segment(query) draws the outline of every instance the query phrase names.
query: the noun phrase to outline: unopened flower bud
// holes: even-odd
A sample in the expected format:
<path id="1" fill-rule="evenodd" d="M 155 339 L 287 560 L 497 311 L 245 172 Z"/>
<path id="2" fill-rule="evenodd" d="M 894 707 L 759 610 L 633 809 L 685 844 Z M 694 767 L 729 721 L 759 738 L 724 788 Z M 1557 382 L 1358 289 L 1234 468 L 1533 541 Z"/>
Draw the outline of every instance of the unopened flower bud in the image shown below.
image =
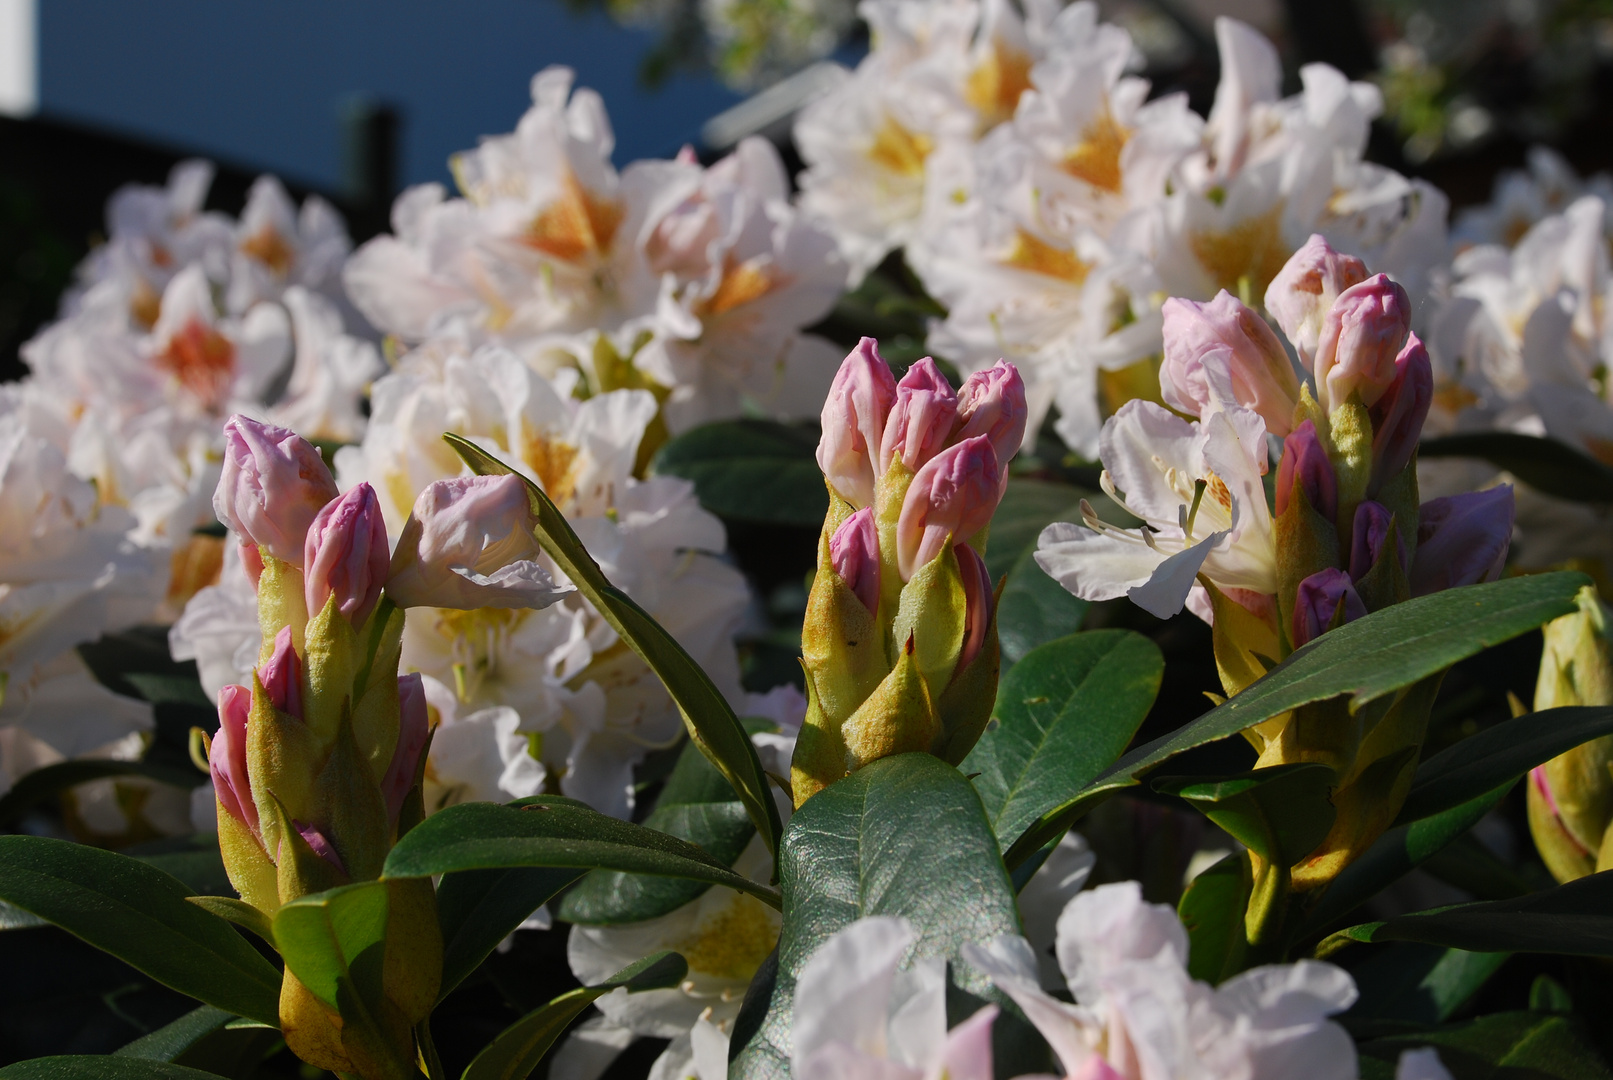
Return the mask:
<path id="1" fill-rule="evenodd" d="M 1180 298 L 1167 299 L 1162 307 L 1164 352 L 1159 376 L 1162 397 L 1167 405 L 1194 416 L 1203 416 L 1213 404 L 1224 405 L 1211 381 L 1223 377 L 1230 381 L 1230 393 L 1237 403 L 1259 413 L 1272 435 L 1285 436 L 1289 431 L 1299 392 L 1299 380 L 1280 341 L 1259 315 L 1223 290 L 1211 302 L 1203 304 Z"/>
<path id="2" fill-rule="evenodd" d="M 954 546 L 965 597 L 966 605 L 963 640 L 955 671 L 962 672 L 978 656 L 985 642 L 992 616 L 995 599 L 988 570 L 981 555 L 967 543 Z"/>
<path id="3" fill-rule="evenodd" d="M 277 710 L 299 718 L 304 717 L 302 686 L 302 663 L 293 646 L 291 627 L 287 626 L 278 631 L 270 659 L 257 670 L 258 678 L 270 702 Z"/>
<path id="4" fill-rule="evenodd" d="M 421 753 L 425 747 L 430 730 L 429 715 L 422 676 L 417 672 L 398 677 L 400 715 L 397 743 L 381 788 L 391 822 L 395 827 L 403 804 L 414 784 Z"/>
<path id="5" fill-rule="evenodd" d="M 308 531 L 305 549 L 305 585 L 307 609 L 311 616 L 322 611 L 328 599 L 335 595 L 337 610 L 355 627 L 361 627 L 375 608 L 388 575 L 391 560 L 383 515 L 375 491 L 366 483 L 361 483 L 321 509 Z"/>
<path id="6" fill-rule="evenodd" d="M 257 589 L 264 570 L 264 566 L 261 549 L 257 545 L 249 543 L 242 543 L 237 546 L 242 565 L 254 588 Z"/>
<path id="7" fill-rule="evenodd" d="M 1348 554 L 1349 574 L 1352 580 L 1359 582 L 1380 560 L 1387 539 L 1392 517 L 1391 512 L 1381 504 L 1367 499 L 1358 505 L 1352 528 L 1351 546 Z M 1403 568 L 1406 560 L 1406 548 L 1397 531 L 1397 553 Z"/>
<path id="8" fill-rule="evenodd" d="M 948 544 L 965 543 L 990 521 L 1001 495 L 1000 467 L 989 440 L 981 435 L 947 447 L 919 469 L 904 499 L 897 524 L 898 568 L 904 582 L 911 579 L 914 572 L 941 553 Z"/>
<path id="9" fill-rule="evenodd" d="M 1409 579 L 1413 597 L 1499 578 L 1509 550 L 1515 510 L 1512 486 L 1500 485 L 1486 490 L 1433 499 L 1420 506 L 1418 540 Z"/>
<path id="10" fill-rule="evenodd" d="M 346 871 L 342 859 L 327 836 L 315 826 L 298 821 L 293 821 L 293 825 L 299 834 L 317 856 L 345 875 Z"/>
<path id="11" fill-rule="evenodd" d="M 519 476 L 508 474 L 438 480 L 422 491 L 401 534 L 386 581 L 387 595 L 401 607 L 425 606 L 469 610 L 484 608 L 544 608 L 573 590 L 557 586 L 547 571 L 536 560 L 542 551 L 533 534 L 536 524 L 525 483 Z"/>
<path id="12" fill-rule="evenodd" d="M 1370 411 L 1373 432 L 1373 460 L 1369 492 L 1375 493 L 1407 467 L 1415 450 L 1433 399 L 1433 376 L 1430 358 L 1422 341 L 1412 333 L 1395 361 L 1396 376 Z"/>
<path id="13" fill-rule="evenodd" d="M 1324 321 L 1314 363 L 1317 386 L 1329 411 L 1344 403 L 1352 392 L 1359 394 L 1362 403 L 1370 407 L 1380 399 L 1397 374 L 1395 361 L 1410 332 L 1411 304 L 1402 286 L 1380 273 L 1345 290 L 1334 303 Z"/>
<path id="14" fill-rule="evenodd" d="M 834 570 L 870 612 L 877 611 L 880 592 L 880 559 L 877 528 L 871 508 L 866 507 L 847 517 L 830 539 L 830 560 Z"/>
<path id="15" fill-rule="evenodd" d="M 991 441 L 1000 466 L 1005 466 L 1019 450 L 1024 438 L 1028 415 L 1024 382 L 1015 366 L 1000 359 L 992 368 L 969 375 L 958 393 L 954 441 L 984 435 Z"/>
<path id="16" fill-rule="evenodd" d="M 1367 278 L 1366 266 L 1358 257 L 1337 253 L 1320 234 L 1313 234 L 1304 246 L 1293 255 L 1270 283 L 1264 297 L 1265 307 L 1294 345 L 1306 370 L 1311 370 L 1325 319 L 1339 295 Z"/>
<path id="17" fill-rule="evenodd" d="M 319 510 L 338 496 L 337 487 L 317 448 L 289 430 L 235 415 L 224 424 L 224 464 L 212 505 L 219 520 L 249 544 L 261 547 L 275 558 L 299 567 L 304 563 L 306 534 Z"/>
<path id="18" fill-rule="evenodd" d="M 895 401 L 885 424 L 879 454 L 880 473 L 888 470 L 893 460 L 900 459 L 909 470 L 917 471 L 944 447 L 952 431 L 958 404 L 957 396 L 932 359 L 927 356 L 912 365 L 896 385 Z"/>
<path id="19" fill-rule="evenodd" d="M 219 806 L 232 817 L 244 824 L 256 833 L 258 829 L 258 812 L 252 796 L 246 758 L 247 726 L 251 703 L 251 692 L 247 687 L 231 684 L 221 688 L 218 699 L 219 728 L 213 737 L 208 757 L 209 768 Z"/>
<path id="20" fill-rule="evenodd" d="M 1328 630 L 1342 605 L 1344 623 L 1367 615 L 1364 604 L 1355 590 L 1349 576 L 1343 571 L 1336 568 L 1328 568 L 1306 577 L 1298 586 L 1292 618 L 1291 633 L 1293 645 L 1297 649 Z"/>
<path id="21" fill-rule="evenodd" d="M 1301 485 L 1311 508 L 1331 521 L 1336 519 L 1338 498 L 1336 473 L 1312 421 L 1306 420 L 1293 429 L 1285 439 L 1275 492 L 1276 512 L 1280 518 L 1286 511 L 1295 485 Z"/>
<path id="22" fill-rule="evenodd" d="M 833 381 L 822 411 L 822 433 L 817 453 L 818 464 L 837 493 L 855 508 L 873 503 L 877 456 L 880 451 L 886 420 L 896 397 L 896 383 L 886 362 L 879 356 L 875 340 L 864 336 L 857 347 L 845 358 Z"/>

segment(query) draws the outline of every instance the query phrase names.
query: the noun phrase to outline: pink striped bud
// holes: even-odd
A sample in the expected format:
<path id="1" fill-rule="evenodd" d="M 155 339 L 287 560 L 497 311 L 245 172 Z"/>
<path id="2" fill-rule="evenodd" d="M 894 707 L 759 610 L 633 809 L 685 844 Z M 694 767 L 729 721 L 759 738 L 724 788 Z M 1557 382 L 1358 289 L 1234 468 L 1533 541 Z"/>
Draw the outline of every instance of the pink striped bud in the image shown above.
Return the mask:
<path id="1" fill-rule="evenodd" d="M 880 591 L 881 569 L 877 528 L 871 508 L 866 507 L 849 516 L 830 538 L 830 560 L 834 571 L 870 612 L 877 611 Z"/>
<path id="2" fill-rule="evenodd" d="M 1351 544 L 1348 555 L 1349 573 L 1352 580 L 1358 582 L 1378 563 L 1388 536 L 1392 515 L 1386 507 L 1374 501 L 1368 500 L 1359 503 L 1352 528 Z M 1397 553 L 1404 571 L 1406 562 L 1406 547 L 1397 530 Z"/>
<path id="3" fill-rule="evenodd" d="M 338 611 L 355 627 L 361 627 L 375 608 L 388 575 L 390 559 L 386 529 L 378 499 L 370 484 L 361 483 L 321 509 L 308 531 L 305 549 L 305 592 L 308 611 L 312 616 L 322 611 L 328 599 L 334 594 Z"/>
<path id="4" fill-rule="evenodd" d="M 1014 365 L 1000 359 L 993 367 L 970 375 L 965 381 L 957 396 L 957 411 L 953 441 L 985 435 L 991 442 L 1000 466 L 1005 466 L 1019 450 L 1024 438 L 1028 415 L 1024 381 Z"/>
<path id="5" fill-rule="evenodd" d="M 1366 266 L 1358 257 L 1337 253 L 1320 234 L 1313 234 L 1304 246 L 1291 257 L 1267 288 L 1264 299 L 1265 308 L 1295 347 L 1305 368 L 1311 371 L 1325 319 L 1339 295 L 1367 278 Z"/>
<path id="6" fill-rule="evenodd" d="M 1162 307 L 1164 352 L 1160 375 L 1161 394 L 1166 404 L 1189 415 L 1202 416 L 1213 405 L 1231 404 L 1217 399 L 1229 391 L 1236 402 L 1260 414 L 1270 432 L 1281 437 L 1289 432 L 1300 386 L 1294 367 L 1277 336 L 1259 315 L 1223 290 L 1206 305 L 1182 298 L 1167 299 Z M 1218 393 L 1214 381 L 1220 379 L 1231 385 Z"/>
<path id="7" fill-rule="evenodd" d="M 917 471 L 947 444 L 957 412 L 958 398 L 931 358 L 925 357 L 911 366 L 896 386 L 895 401 L 885 425 L 879 451 L 879 471 L 886 472 L 893 460 L 900 459 L 909 470 Z"/>
<path id="8" fill-rule="evenodd" d="M 822 411 L 822 433 L 817 453 L 818 464 L 837 493 L 854 507 L 870 506 L 874 498 L 875 460 L 881 446 L 886 420 L 896 397 L 896 383 L 886 362 L 879 356 L 875 339 L 864 337 L 842 364 L 832 384 Z"/>
<path id="9" fill-rule="evenodd" d="M 398 677 L 400 716 L 397 743 L 382 784 L 390 822 L 395 828 L 403 804 L 414 784 L 421 754 L 425 747 L 430 730 L 429 717 L 422 677 L 418 672 Z"/>
<path id="10" fill-rule="evenodd" d="M 345 866 L 339 854 L 323 831 L 312 825 L 294 820 L 292 824 L 303 839 L 317 856 L 345 875 Z"/>
<path id="11" fill-rule="evenodd" d="M 221 688 L 218 699 L 219 728 L 213 737 L 208 757 L 211 776 L 219 806 L 234 819 L 244 824 L 256 834 L 258 830 L 258 814 L 252 795 L 246 757 L 247 726 L 251 703 L 251 692 L 247 687 L 231 684 Z"/>
<path id="12" fill-rule="evenodd" d="M 1001 495 L 1001 470 L 988 438 L 977 436 L 949 446 L 920 467 L 904 499 L 897 523 L 898 569 L 904 582 L 951 544 L 965 543 L 990 521 Z"/>
<path id="13" fill-rule="evenodd" d="M 289 430 L 235 415 L 224 424 L 224 464 L 212 505 L 219 520 L 249 544 L 261 547 L 275 558 L 299 567 L 303 565 L 305 538 L 318 511 L 338 495 L 337 487 L 317 448 Z"/>
<path id="14" fill-rule="evenodd" d="M 1335 472 L 1311 420 L 1305 420 L 1285 438 L 1275 491 L 1276 511 L 1279 518 L 1286 512 L 1295 484 L 1302 485 L 1310 506 L 1330 521 L 1336 520 L 1337 511 L 1337 481 Z"/>
<path id="15" fill-rule="evenodd" d="M 1374 494 L 1407 467 L 1417 446 L 1433 398 L 1433 376 L 1430 358 L 1424 345 L 1415 334 L 1411 334 L 1395 361 L 1396 375 L 1383 395 L 1371 408 L 1370 415 L 1373 428 L 1373 463 L 1368 492 Z"/>
<path id="16" fill-rule="evenodd" d="M 293 646 L 291 628 L 287 625 L 277 633 L 271 658 L 257 671 L 258 678 L 271 704 L 278 710 L 300 719 L 304 716 L 302 686 L 302 663 Z"/>
<path id="17" fill-rule="evenodd" d="M 1421 505 L 1417 545 L 1409 581 L 1413 597 L 1448 589 L 1497 579 L 1503 570 L 1510 545 L 1515 512 L 1513 488 L 1502 484 L 1486 490 L 1433 499 Z"/>
<path id="18" fill-rule="evenodd" d="M 1349 577 L 1344 571 L 1331 567 L 1315 573 L 1301 581 L 1297 589 L 1291 625 L 1292 642 L 1296 649 L 1319 636 L 1330 627 L 1341 605 L 1344 611 L 1343 622 L 1348 622 L 1365 616 L 1367 612 Z"/>
<path id="19" fill-rule="evenodd" d="M 960 672 L 966 669 L 979 654 L 984 644 L 992 616 L 995 598 L 991 585 L 990 576 L 982 557 L 974 548 L 966 544 L 955 545 L 954 550 L 958 563 L 966 601 L 963 640 L 955 671 Z"/>
<path id="20" fill-rule="evenodd" d="M 1380 399 L 1397 374 L 1395 361 L 1410 332 L 1411 304 L 1402 286 L 1380 273 L 1345 290 L 1334 303 L 1324 321 L 1314 363 L 1316 381 L 1324 406 L 1330 411 L 1345 403 L 1352 392 L 1359 393 L 1362 403 L 1370 407 Z"/>

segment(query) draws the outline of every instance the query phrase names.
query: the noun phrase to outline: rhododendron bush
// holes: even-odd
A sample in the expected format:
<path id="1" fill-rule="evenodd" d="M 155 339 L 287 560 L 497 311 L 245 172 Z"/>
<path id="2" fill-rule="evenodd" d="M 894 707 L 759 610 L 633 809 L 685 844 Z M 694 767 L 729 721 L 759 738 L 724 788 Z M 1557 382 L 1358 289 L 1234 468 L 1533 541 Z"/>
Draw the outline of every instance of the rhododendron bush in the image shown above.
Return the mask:
<path id="1" fill-rule="evenodd" d="M 1207 116 L 1134 76 L 1132 39 L 1085 1 L 866 0 L 872 50 L 797 117 L 800 176 L 760 137 L 707 164 L 692 152 L 617 168 L 605 104 L 560 67 L 536 74 L 526 115 L 451 161 L 457 192 L 429 183 L 398 196 L 389 231 L 354 248 L 336 211 L 261 179 L 238 218 L 206 209 L 208 165 L 114 196 L 106 233 L 0 402 L 0 945 L 40 979 L 78 979 L 88 1017 L 7 1043 L 0 1078 L 529 1077 L 1241 1080 L 1605 1076 L 1613 929 L 1613 652 L 1607 620 L 1613 474 L 1608 183 L 1578 180 L 1546 152 L 1453 224 L 1441 192 L 1365 159 L 1378 90 L 1312 64 L 1286 97 L 1274 46 L 1241 22 L 1219 21 L 1220 83 Z"/>

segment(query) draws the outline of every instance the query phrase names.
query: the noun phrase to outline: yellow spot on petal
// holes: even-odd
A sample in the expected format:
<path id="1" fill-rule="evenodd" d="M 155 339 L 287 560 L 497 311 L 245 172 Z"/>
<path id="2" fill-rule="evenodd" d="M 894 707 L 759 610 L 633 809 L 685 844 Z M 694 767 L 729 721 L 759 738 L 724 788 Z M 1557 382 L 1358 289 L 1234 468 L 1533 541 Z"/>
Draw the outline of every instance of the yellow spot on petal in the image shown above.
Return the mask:
<path id="1" fill-rule="evenodd" d="M 753 259 L 737 264 L 731 262 L 726 266 L 722 277 L 712 296 L 699 305 L 698 314 L 704 317 L 720 315 L 765 296 L 776 289 L 781 282 L 770 264 L 760 259 Z"/>
<path id="2" fill-rule="evenodd" d="M 1063 169 L 1072 176 L 1101 189 L 1116 193 L 1121 190 L 1123 179 L 1120 161 L 1122 152 L 1131 134 L 1117 122 L 1106 104 L 1082 133 L 1082 140 L 1068 153 L 1063 162 Z"/>
<path id="3" fill-rule="evenodd" d="M 758 900 L 745 894 L 733 893 L 730 902 L 706 915 L 688 938 L 670 947 L 685 957 L 691 971 L 720 978 L 749 981 L 777 943 L 779 933 L 778 916 Z"/>
<path id="4" fill-rule="evenodd" d="M 285 276 L 294 260 L 295 252 L 279 232 L 266 224 L 262 229 L 242 241 L 239 247 L 243 253 L 265 264 L 278 276 Z"/>
<path id="5" fill-rule="evenodd" d="M 171 557 L 171 577 L 165 600 L 167 607 L 175 613 L 183 611 L 186 604 L 200 589 L 216 584 L 221 574 L 225 543 L 224 538 L 193 533 L 186 542 L 176 546 Z"/>
<path id="6" fill-rule="evenodd" d="M 1282 202 L 1277 202 L 1265 213 L 1246 219 L 1223 231 L 1202 230 L 1190 233 L 1187 239 L 1190 249 L 1211 278 L 1215 288 L 1240 293 L 1240 283 L 1246 283 L 1247 291 L 1255 297 L 1263 296 L 1267 285 L 1280 270 L 1291 254 L 1281 235 Z"/>
<path id="7" fill-rule="evenodd" d="M 575 176 L 568 171 L 563 178 L 560 195 L 540 211 L 529 227 L 524 241 L 530 246 L 561 261 L 575 262 L 589 255 L 598 256 L 608 251 L 625 212 L 621 203 L 585 190 Z"/>
<path id="8" fill-rule="evenodd" d="M 130 299 L 130 315 L 137 324 L 147 330 L 151 329 L 159 319 L 161 308 L 161 294 L 142 278 L 137 278 Z"/>
<path id="9" fill-rule="evenodd" d="M 1086 278 L 1092 267 L 1077 256 L 1072 250 L 1056 247 L 1020 229 L 1016 234 L 1014 247 L 1003 261 L 1005 265 L 1027 270 L 1068 281 L 1079 286 Z"/>
<path id="10" fill-rule="evenodd" d="M 155 357 L 157 367 L 174 375 L 182 386 L 211 410 L 223 404 L 235 376 L 235 347 L 215 329 L 194 318 L 173 336 L 164 351 Z"/>
<path id="11" fill-rule="evenodd" d="M 1456 380 L 1443 380 L 1436 385 L 1433 396 L 1434 404 L 1442 411 L 1453 414 L 1467 407 L 1478 404 L 1481 398 Z"/>
<path id="12" fill-rule="evenodd" d="M 999 39 L 994 39 L 986 57 L 969 75 L 964 88 L 965 98 L 982 116 L 986 129 L 1012 117 L 1024 91 L 1031 87 L 1030 72 L 1034 61 L 1029 55 L 1008 45 Z"/>
<path id="13" fill-rule="evenodd" d="M 527 436 L 520 455 L 546 494 L 558 505 L 565 506 L 574 494 L 579 465 L 577 448 L 541 432 Z"/>
<path id="14" fill-rule="evenodd" d="M 868 157 L 883 168 L 905 177 L 916 178 L 922 175 L 925 161 L 934 147 L 933 139 L 911 131 L 893 118 L 887 116 L 884 123 L 876 134 L 868 151 Z"/>

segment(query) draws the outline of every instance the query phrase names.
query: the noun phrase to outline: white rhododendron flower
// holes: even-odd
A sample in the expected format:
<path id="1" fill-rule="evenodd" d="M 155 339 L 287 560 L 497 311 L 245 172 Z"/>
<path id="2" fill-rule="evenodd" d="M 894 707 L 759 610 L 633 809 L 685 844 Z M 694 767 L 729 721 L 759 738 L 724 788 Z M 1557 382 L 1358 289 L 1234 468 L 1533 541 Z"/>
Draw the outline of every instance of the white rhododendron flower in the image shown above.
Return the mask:
<path id="1" fill-rule="evenodd" d="M 1561 213 L 1583 195 L 1596 195 L 1608 206 L 1613 206 L 1613 178 L 1604 172 L 1583 180 L 1562 156 L 1548 147 L 1536 145 L 1528 149 L 1526 170 L 1504 170 L 1496 180 L 1492 197 L 1488 203 L 1465 208 L 1457 213 L 1452 228 L 1452 239 L 1460 247 L 1483 244 L 1513 248 L 1541 219 Z M 1607 223 L 1613 233 L 1613 217 Z"/>
<path id="2" fill-rule="evenodd" d="M 505 705 L 466 713 L 453 689 L 426 675 L 422 680 L 434 731 L 424 782 L 424 801 L 427 814 L 447 806 L 470 801 L 506 802 L 542 793 L 548 770 L 529 753 L 530 739 L 518 731 L 521 716 Z"/>

